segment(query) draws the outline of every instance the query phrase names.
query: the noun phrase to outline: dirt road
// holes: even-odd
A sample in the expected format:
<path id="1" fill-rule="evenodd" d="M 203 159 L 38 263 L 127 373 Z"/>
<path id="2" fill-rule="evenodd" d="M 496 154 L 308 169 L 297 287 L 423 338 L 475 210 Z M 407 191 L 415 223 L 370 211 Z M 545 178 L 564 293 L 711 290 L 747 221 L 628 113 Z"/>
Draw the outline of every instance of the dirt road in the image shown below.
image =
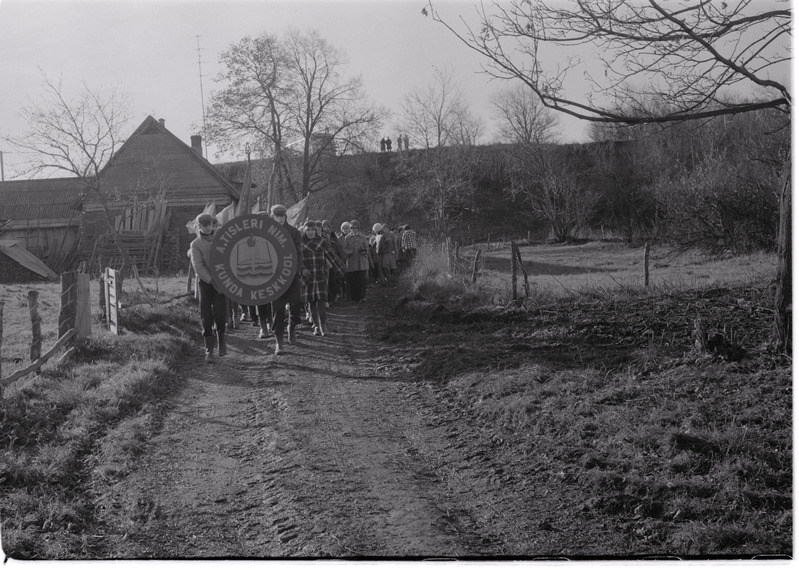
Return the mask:
<path id="1" fill-rule="evenodd" d="M 433 386 L 405 380 L 367 333 L 367 318 L 377 302 L 363 304 L 345 303 L 330 310 L 331 337 L 318 338 L 305 328 L 283 356 L 272 355 L 273 343 L 257 339 L 257 329 L 247 325 L 229 334 L 229 355 L 211 366 L 187 362 L 181 371 L 188 378 L 184 389 L 175 397 L 161 431 L 150 442 L 139 469 L 113 485 L 98 502 L 106 529 L 106 545 L 114 558 L 296 557 L 473 557 L 556 555 L 579 548 L 582 554 L 602 553 L 589 526 L 576 527 L 570 514 L 580 509 L 566 495 L 543 489 L 531 465 L 503 443 L 491 428 L 481 428 L 439 399 Z"/>

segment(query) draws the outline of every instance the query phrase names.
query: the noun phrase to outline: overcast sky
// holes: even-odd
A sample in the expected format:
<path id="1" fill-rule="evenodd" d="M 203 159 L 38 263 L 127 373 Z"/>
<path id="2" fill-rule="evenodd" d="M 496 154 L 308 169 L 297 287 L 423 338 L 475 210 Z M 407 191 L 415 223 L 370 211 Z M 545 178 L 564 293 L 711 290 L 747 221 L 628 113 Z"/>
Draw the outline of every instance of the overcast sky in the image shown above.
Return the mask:
<path id="1" fill-rule="evenodd" d="M 366 96 L 399 114 L 401 100 L 411 89 L 431 83 L 433 67 L 452 66 L 474 112 L 483 117 L 487 127 L 486 140 L 491 141 L 496 128 L 491 124 L 490 95 L 506 85 L 480 72 L 482 59 L 429 17 L 420 14 L 427 0 L 55 0 L 0 0 L 0 134 L 17 135 L 25 129 L 18 117 L 22 103 L 40 98 L 43 71 L 51 80 L 61 79 L 66 94 L 79 94 L 83 81 L 92 88 L 113 87 L 130 99 L 131 132 L 149 115 L 165 119 L 167 128 L 186 143 L 202 121 L 198 56 L 199 40 L 205 102 L 218 86 L 212 81 L 220 70 L 218 55 L 246 35 L 282 34 L 290 28 L 315 29 L 333 45 L 344 50 L 349 58 L 348 75 L 361 75 Z M 476 0 L 435 1 L 434 5 L 447 21 L 454 22 L 460 17 L 476 23 Z M 559 136 L 561 142 L 585 141 L 585 124 L 561 113 Z M 6 179 L 13 179 L 15 167 L 24 158 L 3 148 Z M 387 123 L 386 135 L 392 135 L 391 122 Z"/>
<path id="2" fill-rule="evenodd" d="M 41 70 L 52 79 L 62 78 L 66 93 L 78 93 L 84 80 L 90 87 L 111 86 L 130 97 L 131 130 L 138 126 L 148 114 L 165 119 L 167 128 L 187 143 L 195 125 L 201 125 L 202 112 L 197 44 L 199 39 L 205 102 L 217 87 L 212 80 L 219 70 L 218 53 L 245 36 L 267 32 L 280 35 L 290 28 L 318 30 L 325 39 L 345 51 L 349 59 L 348 75 L 361 75 L 367 97 L 399 113 L 399 102 L 410 89 L 431 83 L 433 66 L 453 66 L 458 82 L 464 87 L 474 112 L 484 117 L 491 138 L 489 96 L 503 85 L 480 72 L 480 57 L 461 44 L 442 27 L 420 13 L 426 0 L 259 0 L 235 1 L 189 0 L 0 0 L 0 134 L 17 134 L 24 128 L 17 117 L 22 103 L 41 94 Z M 459 0 L 435 5 L 445 15 L 475 17 L 475 0 Z M 564 118 L 563 142 L 583 139 L 583 128 Z M 13 179 L 14 167 L 22 158 L 3 151 L 6 179 Z"/>

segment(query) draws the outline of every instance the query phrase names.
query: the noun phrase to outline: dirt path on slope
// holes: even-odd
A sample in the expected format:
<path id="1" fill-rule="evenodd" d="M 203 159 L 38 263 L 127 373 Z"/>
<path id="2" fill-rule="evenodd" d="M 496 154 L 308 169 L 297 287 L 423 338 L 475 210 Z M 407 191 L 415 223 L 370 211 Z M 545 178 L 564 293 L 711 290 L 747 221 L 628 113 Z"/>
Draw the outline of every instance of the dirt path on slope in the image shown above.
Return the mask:
<path id="1" fill-rule="evenodd" d="M 536 488 L 531 468 L 512 452 L 496 447 L 496 435 L 442 404 L 430 387 L 391 375 L 379 348 L 366 334 L 367 313 L 376 311 L 375 301 L 367 304 L 344 303 L 329 310 L 330 337 L 314 337 L 306 327 L 284 356 L 274 357 L 272 340 L 257 340 L 257 330 L 248 324 L 229 334 L 229 355 L 210 367 L 197 360 L 183 365 L 186 386 L 175 398 L 159 434 L 152 439 L 138 469 L 115 484 L 97 501 L 109 558 L 137 558 L 470 557 L 553 555 L 578 546 L 589 552 L 593 543 L 591 531 L 572 522 L 562 500 Z"/>

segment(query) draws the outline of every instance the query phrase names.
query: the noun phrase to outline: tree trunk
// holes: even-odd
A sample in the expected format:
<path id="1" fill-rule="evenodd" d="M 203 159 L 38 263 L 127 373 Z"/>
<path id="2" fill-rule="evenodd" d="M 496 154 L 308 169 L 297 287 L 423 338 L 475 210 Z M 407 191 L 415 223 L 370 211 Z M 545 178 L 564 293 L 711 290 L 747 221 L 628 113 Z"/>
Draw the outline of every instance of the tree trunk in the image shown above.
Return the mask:
<path id="1" fill-rule="evenodd" d="M 110 233 L 112 240 L 122 258 L 122 264 L 118 274 L 118 286 L 120 293 L 122 289 L 122 284 L 127 272 L 130 267 L 130 259 L 127 250 L 121 244 L 115 224 L 111 217 L 111 211 L 108 205 L 107 199 L 99 189 L 95 187 L 95 192 L 100 200 L 104 215 L 108 232 Z"/>
<path id="2" fill-rule="evenodd" d="M 791 330 L 792 318 L 792 249 L 791 245 L 792 229 L 792 213 L 791 164 L 789 159 L 784 167 L 785 173 L 783 177 L 780 204 L 780 218 L 777 242 L 777 251 L 778 257 L 775 302 L 775 337 L 779 350 L 790 355 L 792 350 L 792 334 Z"/>

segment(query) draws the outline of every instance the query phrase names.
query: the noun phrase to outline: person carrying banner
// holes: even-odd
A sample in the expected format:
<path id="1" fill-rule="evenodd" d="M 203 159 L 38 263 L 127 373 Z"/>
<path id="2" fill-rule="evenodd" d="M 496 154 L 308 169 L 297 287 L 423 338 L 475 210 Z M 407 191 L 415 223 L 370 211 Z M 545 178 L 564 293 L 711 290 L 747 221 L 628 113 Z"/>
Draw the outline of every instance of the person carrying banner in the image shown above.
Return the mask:
<path id="1" fill-rule="evenodd" d="M 213 278 L 210 270 L 209 253 L 214 232 L 213 223 L 215 218 L 208 213 L 203 213 L 197 217 L 197 236 L 190 245 L 190 256 L 192 265 L 199 280 L 199 295 L 202 330 L 205 346 L 205 362 L 214 362 L 214 350 L 218 343 L 218 354 L 221 358 L 226 355 L 225 329 L 227 316 L 227 300 L 224 294 L 218 291 L 213 284 Z M 216 333 L 213 332 L 216 325 Z"/>

